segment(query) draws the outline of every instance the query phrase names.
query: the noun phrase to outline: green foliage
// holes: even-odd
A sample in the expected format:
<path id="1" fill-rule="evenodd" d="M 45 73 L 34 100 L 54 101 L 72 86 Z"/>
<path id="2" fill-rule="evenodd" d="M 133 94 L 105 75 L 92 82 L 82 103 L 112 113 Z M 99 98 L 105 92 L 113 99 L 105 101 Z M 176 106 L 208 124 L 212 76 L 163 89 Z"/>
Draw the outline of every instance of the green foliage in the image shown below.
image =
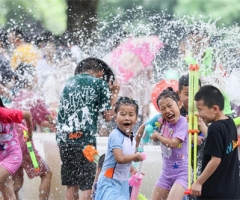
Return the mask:
<path id="1" fill-rule="evenodd" d="M 176 14 L 183 15 L 192 15 L 196 14 L 199 15 L 203 15 L 211 17 L 216 20 L 216 19 L 220 19 L 219 21 L 219 25 L 221 26 L 225 25 L 230 26 L 236 23 L 239 23 L 240 17 L 240 7 L 239 0 L 194 0 L 196 1 L 190 0 L 178 0 L 178 4 L 177 5 L 174 9 L 174 13 Z"/>
<path id="2" fill-rule="evenodd" d="M 102 26 L 102 23 L 112 22 L 116 20 L 120 21 L 120 23 L 108 27 L 108 30 L 118 29 L 130 20 L 133 21 L 132 17 L 137 15 L 134 14 L 139 11 L 138 17 L 142 20 L 143 23 L 150 23 L 146 21 L 147 16 L 164 13 L 168 15 L 193 15 L 195 14 L 213 17 L 211 18 L 216 19 L 222 18 L 218 21 L 227 25 L 232 25 L 239 22 L 240 16 L 240 7 L 239 0 L 164 0 L 100 0 L 98 8 L 98 16 L 100 24 L 97 26 Z M 39 27 L 43 26 L 47 30 L 59 35 L 65 31 L 67 26 L 67 17 L 66 12 L 67 4 L 67 0 L 0 0 L 0 26 L 10 27 L 15 23 L 24 27 L 25 26 L 29 28 Z M 140 16 L 143 9 L 144 11 L 144 15 Z M 135 13 L 131 12 L 134 7 L 135 9 Z"/>
<path id="3" fill-rule="evenodd" d="M 9 0 L 0 0 L 0 25 L 3 26 L 8 27 L 14 24 L 17 24 L 24 27 L 25 26 L 29 27 L 37 26 L 37 24 L 43 24 L 44 28 L 56 34 L 62 34 L 66 29 L 67 20 L 66 11 L 66 1 L 62 0 L 18 0 L 13 1 Z"/>

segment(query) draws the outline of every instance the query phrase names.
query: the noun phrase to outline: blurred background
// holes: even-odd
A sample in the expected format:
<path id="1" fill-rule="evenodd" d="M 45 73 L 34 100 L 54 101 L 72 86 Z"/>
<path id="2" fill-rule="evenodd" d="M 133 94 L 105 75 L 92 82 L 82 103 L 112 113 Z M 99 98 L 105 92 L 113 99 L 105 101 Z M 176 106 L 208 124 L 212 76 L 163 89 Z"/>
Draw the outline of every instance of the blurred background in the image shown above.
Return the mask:
<path id="1" fill-rule="evenodd" d="M 112 27 L 108 27 L 113 31 L 119 29 L 122 24 L 126 23 L 129 19 L 133 19 L 134 11 L 128 12 L 134 8 L 138 9 L 140 8 L 144 9 L 144 15 L 138 15 L 138 20 L 140 16 L 145 19 L 147 15 L 152 17 L 156 14 L 164 14 L 166 19 L 169 20 L 175 16 L 194 15 L 200 15 L 209 16 L 214 20 L 218 20 L 218 26 L 231 26 L 239 22 L 240 16 L 240 5 L 238 0 L 193 0 L 121 0 L 44 0 L 13 0 L 0 0 L 0 26 L 7 28 L 17 24 L 28 31 L 29 35 L 40 33 L 44 31 L 49 31 L 57 35 L 61 35 L 66 31 L 84 31 L 87 38 L 90 37 L 92 28 L 93 29 L 97 26 L 102 26 L 97 22 L 104 19 L 105 23 L 111 22 L 117 17 L 122 22 Z M 107 31 L 106 29 L 101 31 Z"/>

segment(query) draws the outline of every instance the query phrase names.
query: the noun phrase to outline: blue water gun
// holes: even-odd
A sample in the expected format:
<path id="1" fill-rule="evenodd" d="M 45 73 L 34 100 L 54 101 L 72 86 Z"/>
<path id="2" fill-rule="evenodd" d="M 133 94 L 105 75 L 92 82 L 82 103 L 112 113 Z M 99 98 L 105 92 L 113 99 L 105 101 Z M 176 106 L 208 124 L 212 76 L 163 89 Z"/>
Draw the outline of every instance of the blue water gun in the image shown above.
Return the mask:
<path id="1" fill-rule="evenodd" d="M 153 134 L 154 130 L 156 130 L 162 125 L 158 122 L 159 121 L 155 122 L 155 126 L 153 126 L 149 124 L 145 126 L 143 137 L 142 136 L 140 144 L 138 148 L 138 152 L 142 152 L 144 151 L 143 146 L 144 148 L 144 145 L 148 143 L 152 134 Z"/>

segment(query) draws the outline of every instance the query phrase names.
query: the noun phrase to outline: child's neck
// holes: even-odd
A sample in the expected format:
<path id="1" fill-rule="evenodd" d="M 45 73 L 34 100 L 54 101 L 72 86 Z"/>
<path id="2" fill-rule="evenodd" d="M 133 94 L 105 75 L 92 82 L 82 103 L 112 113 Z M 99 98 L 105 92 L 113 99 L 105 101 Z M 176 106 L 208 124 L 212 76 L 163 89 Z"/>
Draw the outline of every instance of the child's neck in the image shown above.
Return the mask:
<path id="1" fill-rule="evenodd" d="M 228 117 L 222 112 L 224 111 L 219 111 L 221 112 L 217 113 L 215 118 L 214 121 L 223 120 L 228 119 Z"/>
<path id="2" fill-rule="evenodd" d="M 128 132 L 121 130 L 118 126 L 118 128 L 121 132 L 127 136 L 129 136 L 129 138 L 132 134 L 133 133 L 129 130 Z"/>
<path id="3" fill-rule="evenodd" d="M 183 105 L 183 109 L 188 112 L 188 106 Z"/>

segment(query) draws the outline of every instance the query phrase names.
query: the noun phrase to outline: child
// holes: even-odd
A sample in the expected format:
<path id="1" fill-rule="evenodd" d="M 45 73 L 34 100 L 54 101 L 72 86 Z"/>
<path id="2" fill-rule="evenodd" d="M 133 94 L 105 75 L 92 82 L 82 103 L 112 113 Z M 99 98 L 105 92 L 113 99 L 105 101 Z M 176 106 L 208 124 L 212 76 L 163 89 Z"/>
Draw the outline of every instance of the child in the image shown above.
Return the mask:
<path id="1" fill-rule="evenodd" d="M 57 134 L 56 139 L 59 147 L 62 164 L 61 177 L 62 175 L 62 185 L 67 185 L 66 194 L 66 199 L 72 200 L 79 199 L 79 189 L 81 190 L 80 199 L 89 200 L 91 199 L 92 187 L 96 169 L 95 163 L 90 162 L 84 156 L 82 151 L 86 145 L 96 146 L 97 120 L 101 114 L 106 121 L 111 121 L 113 114 L 113 110 L 111 106 L 115 103 L 119 90 L 119 86 L 116 81 L 113 84 L 110 80 L 108 84 L 103 78 L 104 71 L 103 67 L 110 68 L 99 59 L 95 58 L 89 58 L 79 63 L 75 71 L 75 76 L 71 77 L 66 83 L 61 95 L 57 120 Z"/>
<path id="2" fill-rule="evenodd" d="M 160 144 L 162 151 L 162 158 L 163 160 L 162 173 L 157 182 L 153 190 L 151 200 L 163 199 L 167 199 L 182 200 L 184 192 L 187 188 L 188 166 L 188 154 L 187 149 L 188 139 L 188 127 L 186 118 L 180 115 L 181 102 L 178 94 L 169 87 L 160 94 L 157 100 L 158 106 L 161 112 L 162 116 L 157 121 L 161 124 L 157 131 L 152 134 L 151 139 L 156 142 L 160 140 Z M 151 120 L 145 123 L 150 124 L 154 125 Z"/>
<path id="3" fill-rule="evenodd" d="M 94 200 L 96 195 L 97 185 L 97 181 L 103 165 L 105 158 L 105 154 L 104 154 L 100 156 L 98 162 L 96 172 L 95 178 L 93 186 L 92 199 Z"/>
<path id="4" fill-rule="evenodd" d="M 32 135 L 32 124 L 31 113 L 26 111 L 15 110 L 4 107 L 4 106 L 0 97 L 0 114 L 1 112 L 0 119 L 0 190 L 2 193 L 5 200 L 10 199 L 16 199 L 14 192 L 12 179 L 12 175 L 16 172 L 22 163 L 22 155 L 21 148 L 19 144 L 17 134 L 14 123 L 21 123 L 24 118 L 28 128 L 28 132 L 29 136 L 28 141 L 31 141 Z"/>
<path id="5" fill-rule="evenodd" d="M 96 195 L 95 199 L 98 200 L 108 199 L 125 200 L 129 200 L 129 185 L 128 180 L 132 161 L 138 162 L 142 160 L 142 157 L 140 153 L 135 153 L 135 142 L 133 138 L 132 128 L 137 121 L 138 105 L 136 101 L 127 97 L 120 97 L 115 106 L 115 120 L 117 124 L 117 128 L 111 132 L 108 141 L 108 146 L 106 155 L 102 170 L 99 176 Z"/>
<path id="6" fill-rule="evenodd" d="M 55 131 L 55 126 L 54 119 L 51 114 L 48 110 L 43 98 L 40 93 L 36 90 L 37 86 L 37 80 L 35 68 L 31 65 L 25 63 L 21 63 L 15 71 L 15 80 L 16 92 L 15 97 L 12 102 L 13 107 L 21 109 L 30 111 L 32 115 L 33 121 L 33 128 L 37 125 L 45 126 L 49 128 L 53 131 Z M 52 174 L 49 167 L 43 159 L 35 148 L 34 143 L 32 144 L 40 169 L 37 173 L 34 168 L 29 154 L 27 148 L 25 141 L 23 139 L 23 134 L 22 129 L 18 129 L 18 137 L 21 147 L 23 155 L 23 161 L 22 165 L 17 172 L 13 175 L 15 193 L 18 198 L 18 192 L 22 186 L 24 177 L 23 170 L 24 168 L 30 180 L 31 179 L 38 176 L 41 178 L 41 183 L 39 189 L 39 199 L 48 199 L 50 188 L 51 176 Z"/>
<path id="7" fill-rule="evenodd" d="M 197 108 L 200 116 L 205 123 L 212 123 L 208 129 L 208 133 L 205 144 L 202 162 L 202 173 L 191 187 L 192 195 L 200 197 L 197 199 L 240 199 L 239 186 L 239 178 L 238 174 L 239 172 L 238 164 L 237 135 L 236 127 L 232 119 L 224 115 L 223 111 L 224 107 L 224 98 L 221 92 L 216 87 L 209 85 L 203 87 L 196 93 L 195 98 Z"/>

